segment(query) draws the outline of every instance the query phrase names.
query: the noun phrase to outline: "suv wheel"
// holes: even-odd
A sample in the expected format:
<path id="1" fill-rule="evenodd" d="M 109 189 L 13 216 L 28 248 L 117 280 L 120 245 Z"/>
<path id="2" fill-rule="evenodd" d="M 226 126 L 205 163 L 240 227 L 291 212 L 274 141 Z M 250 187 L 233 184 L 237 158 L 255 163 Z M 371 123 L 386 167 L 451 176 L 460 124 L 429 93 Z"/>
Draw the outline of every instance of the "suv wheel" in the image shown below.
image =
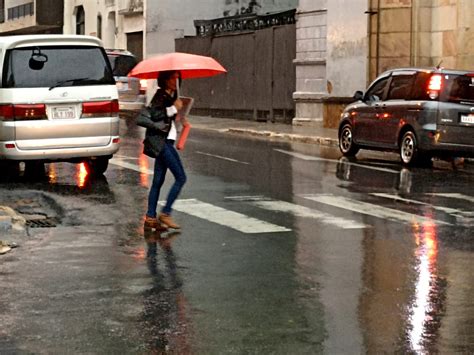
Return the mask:
<path id="1" fill-rule="evenodd" d="M 101 175 L 107 170 L 109 161 L 109 158 L 99 157 L 95 159 L 90 159 L 86 161 L 86 164 L 87 170 L 90 174 L 95 175 Z"/>
<path id="2" fill-rule="evenodd" d="M 359 149 L 359 148 L 353 141 L 353 133 L 352 126 L 349 124 L 345 124 L 341 130 L 340 129 L 339 138 L 339 146 L 340 150 L 344 156 L 354 156 L 358 153 Z"/>
<path id="3" fill-rule="evenodd" d="M 431 156 L 423 156 L 418 146 L 417 140 L 415 134 L 411 131 L 406 131 L 403 136 L 400 143 L 400 157 L 403 163 L 408 166 L 419 165 L 427 166 L 431 165 Z"/>

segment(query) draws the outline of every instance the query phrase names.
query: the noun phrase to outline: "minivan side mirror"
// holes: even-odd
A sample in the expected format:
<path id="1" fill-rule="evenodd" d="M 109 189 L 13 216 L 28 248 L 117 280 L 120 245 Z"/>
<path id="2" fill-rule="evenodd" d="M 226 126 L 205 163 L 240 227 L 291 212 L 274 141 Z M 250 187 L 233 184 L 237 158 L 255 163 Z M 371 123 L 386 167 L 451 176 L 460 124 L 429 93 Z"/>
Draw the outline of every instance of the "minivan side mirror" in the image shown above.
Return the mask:
<path id="1" fill-rule="evenodd" d="M 354 95 L 353 96 L 353 97 L 356 101 L 363 100 L 364 95 L 362 91 L 356 91 Z"/>

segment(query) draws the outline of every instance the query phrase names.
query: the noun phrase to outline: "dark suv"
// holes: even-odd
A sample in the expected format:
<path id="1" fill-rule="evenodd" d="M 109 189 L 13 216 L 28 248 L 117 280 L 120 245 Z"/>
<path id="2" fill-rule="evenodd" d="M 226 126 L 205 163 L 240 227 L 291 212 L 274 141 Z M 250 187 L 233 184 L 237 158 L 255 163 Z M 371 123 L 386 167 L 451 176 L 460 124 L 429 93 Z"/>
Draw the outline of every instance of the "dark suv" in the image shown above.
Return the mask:
<path id="1" fill-rule="evenodd" d="M 392 69 L 383 73 L 371 84 L 366 92 L 357 91 L 354 96 L 357 101 L 346 107 L 341 117 L 339 128 L 339 147 L 344 156 L 354 156 L 361 148 L 366 149 L 399 151 L 402 162 L 406 165 L 414 165 L 418 163 L 430 163 L 432 156 L 445 157 L 474 157 L 474 72 L 435 68 L 429 69 L 415 68 Z"/>
<path id="2" fill-rule="evenodd" d="M 146 80 L 141 80 L 137 78 L 128 77 L 127 75 L 138 62 L 135 56 L 131 52 L 120 49 L 106 49 L 107 56 L 111 65 L 119 96 L 119 104 L 120 110 L 139 110 L 145 105 L 146 89 L 147 85 Z"/>

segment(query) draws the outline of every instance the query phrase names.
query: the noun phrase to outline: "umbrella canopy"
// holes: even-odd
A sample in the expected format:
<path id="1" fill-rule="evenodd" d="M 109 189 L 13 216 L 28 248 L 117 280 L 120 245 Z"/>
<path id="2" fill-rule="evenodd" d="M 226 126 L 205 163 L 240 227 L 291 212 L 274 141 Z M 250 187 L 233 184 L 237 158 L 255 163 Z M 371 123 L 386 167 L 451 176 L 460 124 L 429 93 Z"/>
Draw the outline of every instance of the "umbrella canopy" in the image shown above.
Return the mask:
<path id="1" fill-rule="evenodd" d="M 175 52 L 161 55 L 146 59 L 138 63 L 130 72 L 127 76 L 145 79 L 156 79 L 159 72 L 172 70 L 180 72 L 182 79 L 208 77 L 227 72 L 214 58 L 186 53 Z"/>

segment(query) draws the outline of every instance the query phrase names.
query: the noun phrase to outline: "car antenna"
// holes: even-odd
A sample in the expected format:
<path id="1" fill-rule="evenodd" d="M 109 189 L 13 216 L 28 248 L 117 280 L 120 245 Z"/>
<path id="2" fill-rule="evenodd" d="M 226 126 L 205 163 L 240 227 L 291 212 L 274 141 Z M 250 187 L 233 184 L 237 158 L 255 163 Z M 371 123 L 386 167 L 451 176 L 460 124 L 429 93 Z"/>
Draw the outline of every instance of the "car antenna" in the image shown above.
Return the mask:
<path id="1" fill-rule="evenodd" d="M 438 70 L 442 69 L 441 65 L 443 61 L 444 60 L 441 60 L 436 67 L 437 71 Z"/>

